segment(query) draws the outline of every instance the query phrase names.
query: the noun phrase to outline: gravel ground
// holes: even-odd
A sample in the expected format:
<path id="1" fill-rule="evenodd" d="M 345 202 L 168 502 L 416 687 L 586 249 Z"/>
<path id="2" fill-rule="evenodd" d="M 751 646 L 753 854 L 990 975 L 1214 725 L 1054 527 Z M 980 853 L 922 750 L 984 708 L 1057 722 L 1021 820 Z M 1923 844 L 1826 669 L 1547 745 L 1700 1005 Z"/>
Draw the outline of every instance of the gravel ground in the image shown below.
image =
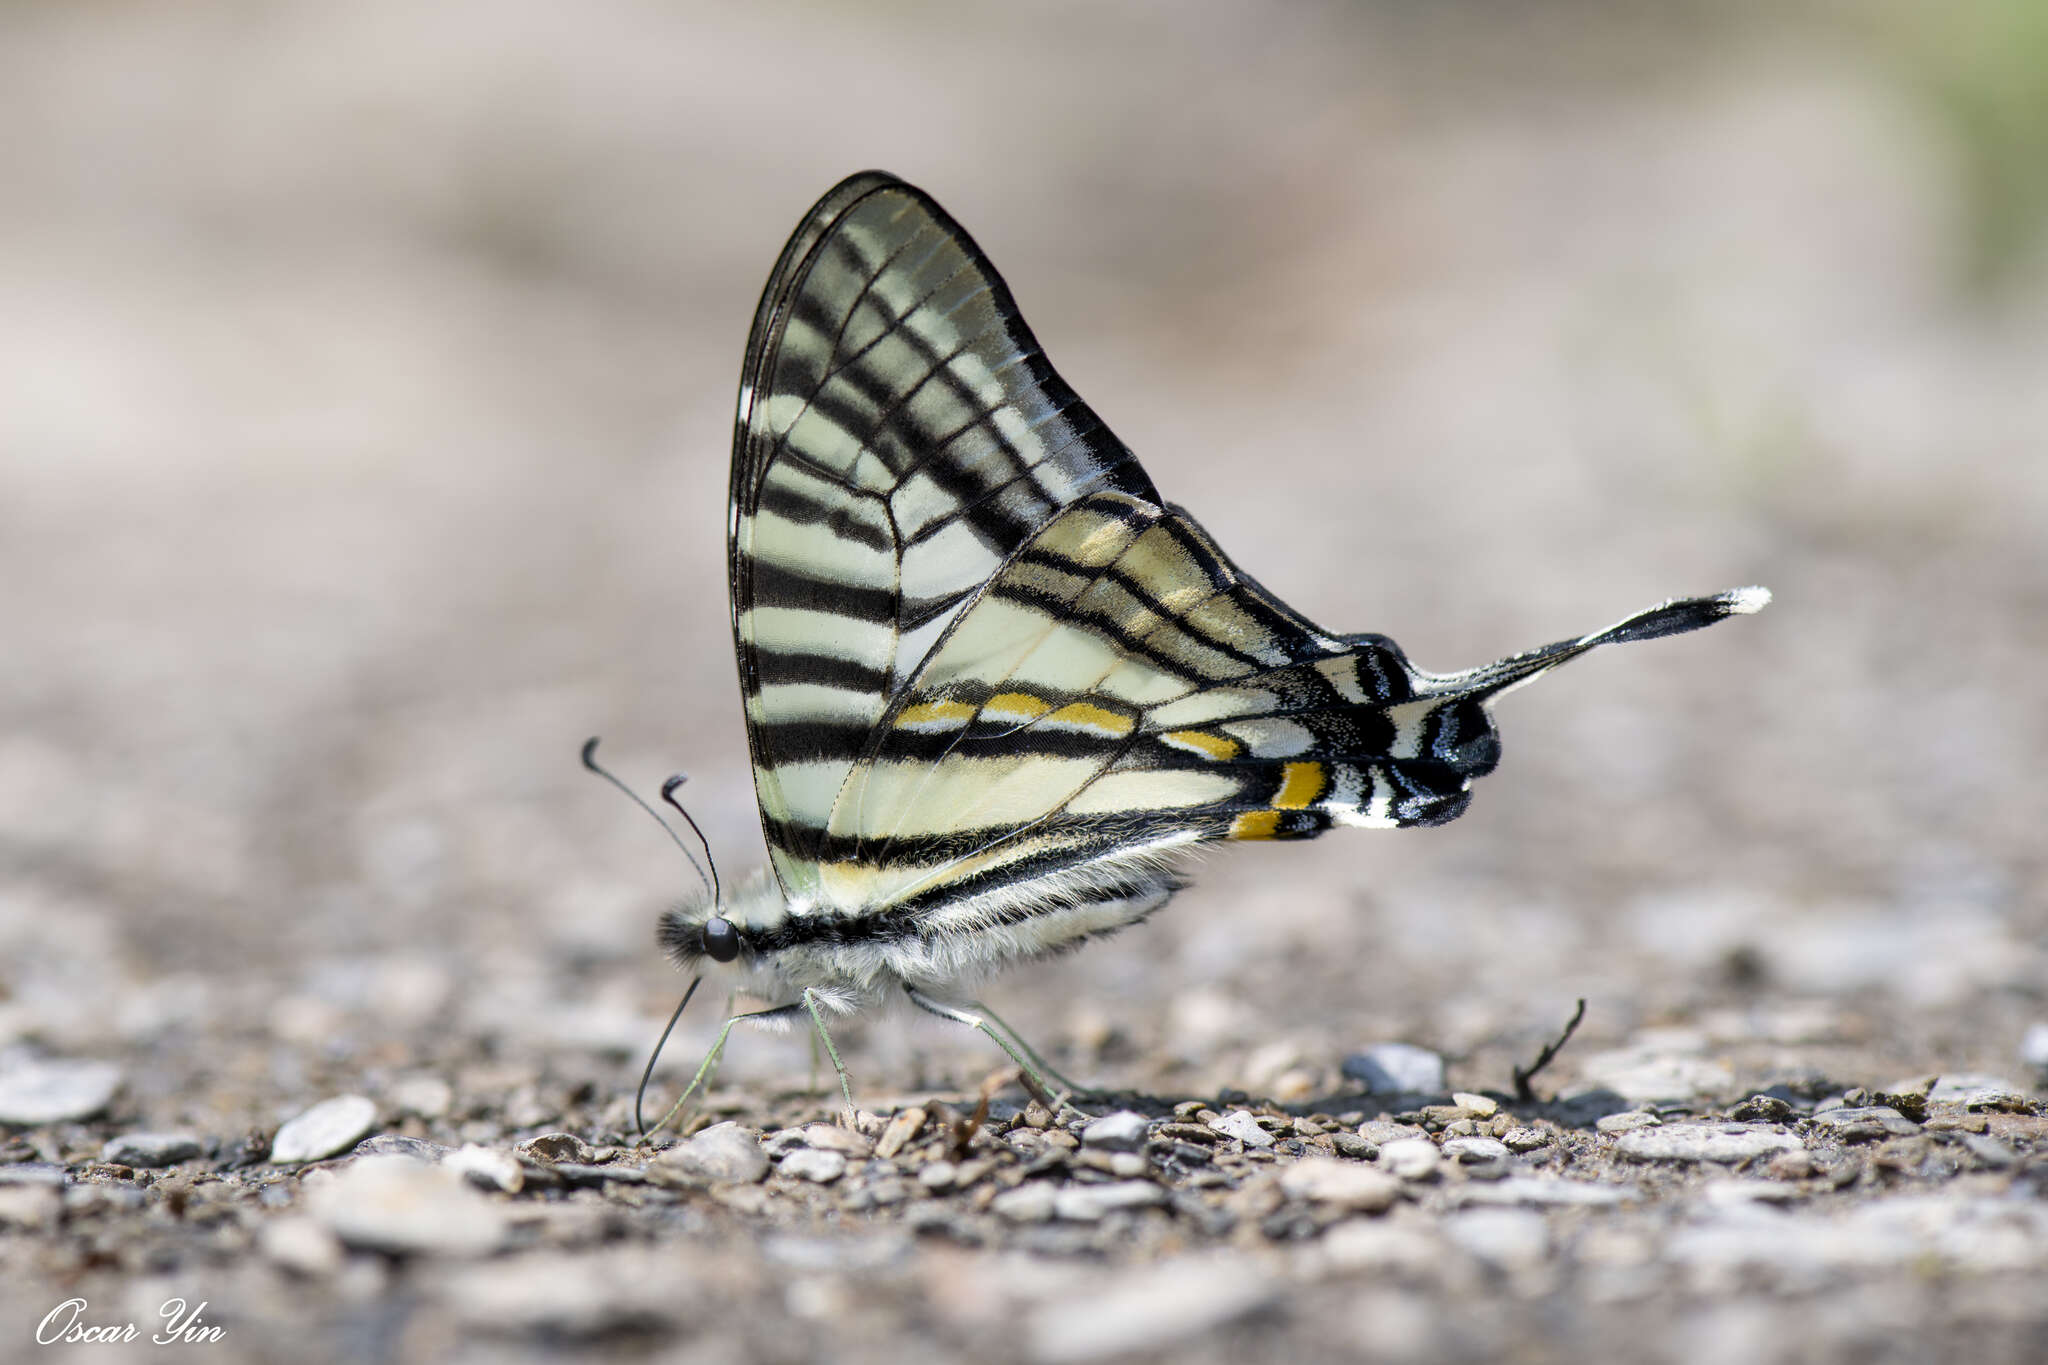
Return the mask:
<path id="1" fill-rule="evenodd" d="M 2043 43 L 2026 4 L 1975 0 L 1943 34 L 1914 30 L 1911 8 L 1540 6 L 1072 7 L 1002 16 L 927 5 L 687 11 L 653 3 L 109 7 L 50 2 L 0 8 L 0 79 L 23 135 L 0 145 L 0 821 L 0 1359 L 45 1359 L 36 1335 L 137 1326 L 97 1359 L 145 1353 L 172 1303 L 191 1359 L 502 1360 L 576 1354 L 679 1360 L 2038 1360 L 2048 1351 L 2048 871 L 2040 758 L 2048 749 L 2048 263 L 2036 225 Z M 1506 761 L 1451 827 L 1220 852 L 1151 924 L 993 984 L 988 1000 L 1068 1073 L 1109 1090 L 1050 1113 L 966 1030 L 896 1012 L 839 1029 L 860 1111 L 846 1127 L 800 1036 L 741 1034 L 687 1134 L 633 1143 L 633 1082 L 681 984 L 652 948 L 654 918 L 690 875 L 644 820 L 575 765 L 586 735 L 642 790 L 676 768 L 729 877 L 760 858 L 724 616 L 723 493 L 734 375 L 758 284 L 803 207 L 843 173 L 873 163 L 930 188 L 992 251 L 1061 369 L 1247 569 L 1318 621 L 1392 634 L 1425 666 L 1452 668 L 1590 628 L 1668 595 L 1765 582 L 1779 597 L 1764 615 L 1580 664 L 1502 707 Z M 674 1096 L 711 1041 L 717 1001 L 685 1019 L 655 1072 L 654 1099 Z M 1522 1099 L 1513 1081 L 1584 998 L 1583 1025 Z"/>

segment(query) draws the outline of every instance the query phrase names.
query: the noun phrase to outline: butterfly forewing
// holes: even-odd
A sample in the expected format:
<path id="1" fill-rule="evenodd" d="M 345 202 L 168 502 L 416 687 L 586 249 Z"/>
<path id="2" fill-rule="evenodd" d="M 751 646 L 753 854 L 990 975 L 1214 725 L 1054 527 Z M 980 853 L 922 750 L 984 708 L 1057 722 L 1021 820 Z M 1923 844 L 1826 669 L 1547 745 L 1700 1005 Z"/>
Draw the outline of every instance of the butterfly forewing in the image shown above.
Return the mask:
<path id="1" fill-rule="evenodd" d="M 1075 498 L 1105 487 L 1156 497 L 1134 460 L 1048 365 L 999 276 L 967 235 L 924 195 L 890 177 L 872 173 L 850 179 L 819 202 L 786 247 L 758 308 L 743 375 L 732 484 L 731 556 L 735 635 L 764 827 L 777 873 L 788 892 L 814 889 L 817 844 L 843 784 L 890 700 L 959 609 L 1022 542 Z"/>

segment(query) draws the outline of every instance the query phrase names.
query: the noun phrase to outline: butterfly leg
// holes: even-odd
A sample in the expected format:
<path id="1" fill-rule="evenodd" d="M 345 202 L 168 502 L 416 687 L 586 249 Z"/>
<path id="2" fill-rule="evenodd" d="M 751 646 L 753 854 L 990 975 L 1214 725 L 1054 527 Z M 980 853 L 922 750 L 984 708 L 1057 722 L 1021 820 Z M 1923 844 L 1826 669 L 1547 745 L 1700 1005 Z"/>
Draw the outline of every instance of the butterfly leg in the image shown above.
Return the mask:
<path id="1" fill-rule="evenodd" d="M 851 1093 L 849 1078 L 824 1023 L 812 990 L 806 987 L 800 1004 L 809 1014 L 817 1040 L 821 1041 L 838 1077 L 849 1120 L 857 1110 Z"/>
<path id="2" fill-rule="evenodd" d="M 714 1074 L 732 1029 L 741 1022 L 789 1019 L 802 1012 L 806 1001 L 764 1010 L 732 1015 L 725 1021 L 704 1060 L 679 1098 L 658 1122 L 641 1135 L 642 1142 L 677 1117 L 700 1087 L 708 1084 L 708 1078 Z"/>
<path id="3" fill-rule="evenodd" d="M 935 1000 L 905 982 L 905 992 L 916 1006 L 939 1017 L 977 1029 L 997 1044 L 1026 1074 L 1035 1090 L 1054 1097 L 1051 1107 L 1056 1111 L 1066 1104 L 1074 1089 L 1041 1061 L 1005 1024 L 1000 1032 L 988 1022 L 994 1016 L 984 1009 L 980 1015 Z"/>
<path id="4" fill-rule="evenodd" d="M 1001 1029 L 1030 1060 L 1044 1077 L 1048 1078 L 1071 1096 L 1086 1098 L 1098 1093 L 1086 1087 L 1076 1085 L 1043 1058 L 1024 1037 L 982 1001 L 968 1001 L 968 1008 L 977 1012 L 995 1027 Z"/>

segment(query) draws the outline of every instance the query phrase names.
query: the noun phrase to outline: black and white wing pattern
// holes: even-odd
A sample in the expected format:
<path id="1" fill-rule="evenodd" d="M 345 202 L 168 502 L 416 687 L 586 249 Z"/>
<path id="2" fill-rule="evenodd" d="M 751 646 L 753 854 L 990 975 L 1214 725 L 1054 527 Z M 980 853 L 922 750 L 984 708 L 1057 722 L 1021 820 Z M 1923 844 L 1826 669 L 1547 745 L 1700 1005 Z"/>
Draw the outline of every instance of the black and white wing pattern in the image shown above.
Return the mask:
<path id="1" fill-rule="evenodd" d="M 818 919 L 886 918 L 928 931 L 1020 922 L 1038 900 L 1117 895 L 1126 878 L 1179 846 L 1214 839 L 1309 838 L 1335 825 L 1407 826 L 1454 819 L 1499 751 L 1487 704 L 1504 690 L 1600 644 L 1686 631 L 1762 605 L 1760 589 L 1668 603 L 1609 629 L 1458 674 L 1425 674 L 1384 636 L 1332 634 L 1311 624 L 1244 575 L 1185 512 L 1163 502 L 1137 461 L 1051 368 L 990 261 L 929 196 L 883 173 L 864 173 L 837 186 L 805 217 L 775 266 L 754 321 L 742 379 L 732 475 L 730 541 L 734 628 L 759 804 L 773 867 L 792 912 Z"/>

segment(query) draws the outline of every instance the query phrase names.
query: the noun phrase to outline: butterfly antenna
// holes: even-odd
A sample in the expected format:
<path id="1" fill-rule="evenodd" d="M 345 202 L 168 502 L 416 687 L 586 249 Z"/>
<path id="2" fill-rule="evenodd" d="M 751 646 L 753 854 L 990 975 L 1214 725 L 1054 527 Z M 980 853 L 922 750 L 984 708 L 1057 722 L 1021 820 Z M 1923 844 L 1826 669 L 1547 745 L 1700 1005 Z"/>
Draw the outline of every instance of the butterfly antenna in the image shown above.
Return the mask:
<path id="1" fill-rule="evenodd" d="M 703 865 L 674 831 L 653 808 L 629 788 L 626 784 L 596 761 L 595 754 L 600 739 L 593 736 L 584 745 L 581 752 L 582 763 L 590 771 L 606 780 L 623 793 L 659 824 L 688 860 L 716 904 L 719 899 L 715 871 L 708 877 Z M 702 844 L 703 836 L 692 821 L 691 826 Z M 664 799 L 668 797 L 669 787 L 665 786 L 663 791 Z M 705 856 L 709 858 L 709 846 L 705 843 Z M 679 779 L 671 778 L 669 782 L 674 783 Z"/>
<path id="2" fill-rule="evenodd" d="M 661 798 L 681 815 L 703 848 L 705 860 L 710 869 L 711 892 L 714 907 L 722 903 L 717 869 L 707 840 L 695 820 L 675 797 L 674 791 L 689 780 L 687 774 L 678 772 L 666 780 L 661 789 Z"/>
<path id="3" fill-rule="evenodd" d="M 653 1070 L 673 1029 L 701 983 L 703 977 L 699 976 L 693 979 L 664 1029 L 643 1072 L 635 1097 L 635 1123 L 642 1141 L 649 1135 L 643 1116 L 642 1109 L 644 1094 L 649 1084 Z"/>

